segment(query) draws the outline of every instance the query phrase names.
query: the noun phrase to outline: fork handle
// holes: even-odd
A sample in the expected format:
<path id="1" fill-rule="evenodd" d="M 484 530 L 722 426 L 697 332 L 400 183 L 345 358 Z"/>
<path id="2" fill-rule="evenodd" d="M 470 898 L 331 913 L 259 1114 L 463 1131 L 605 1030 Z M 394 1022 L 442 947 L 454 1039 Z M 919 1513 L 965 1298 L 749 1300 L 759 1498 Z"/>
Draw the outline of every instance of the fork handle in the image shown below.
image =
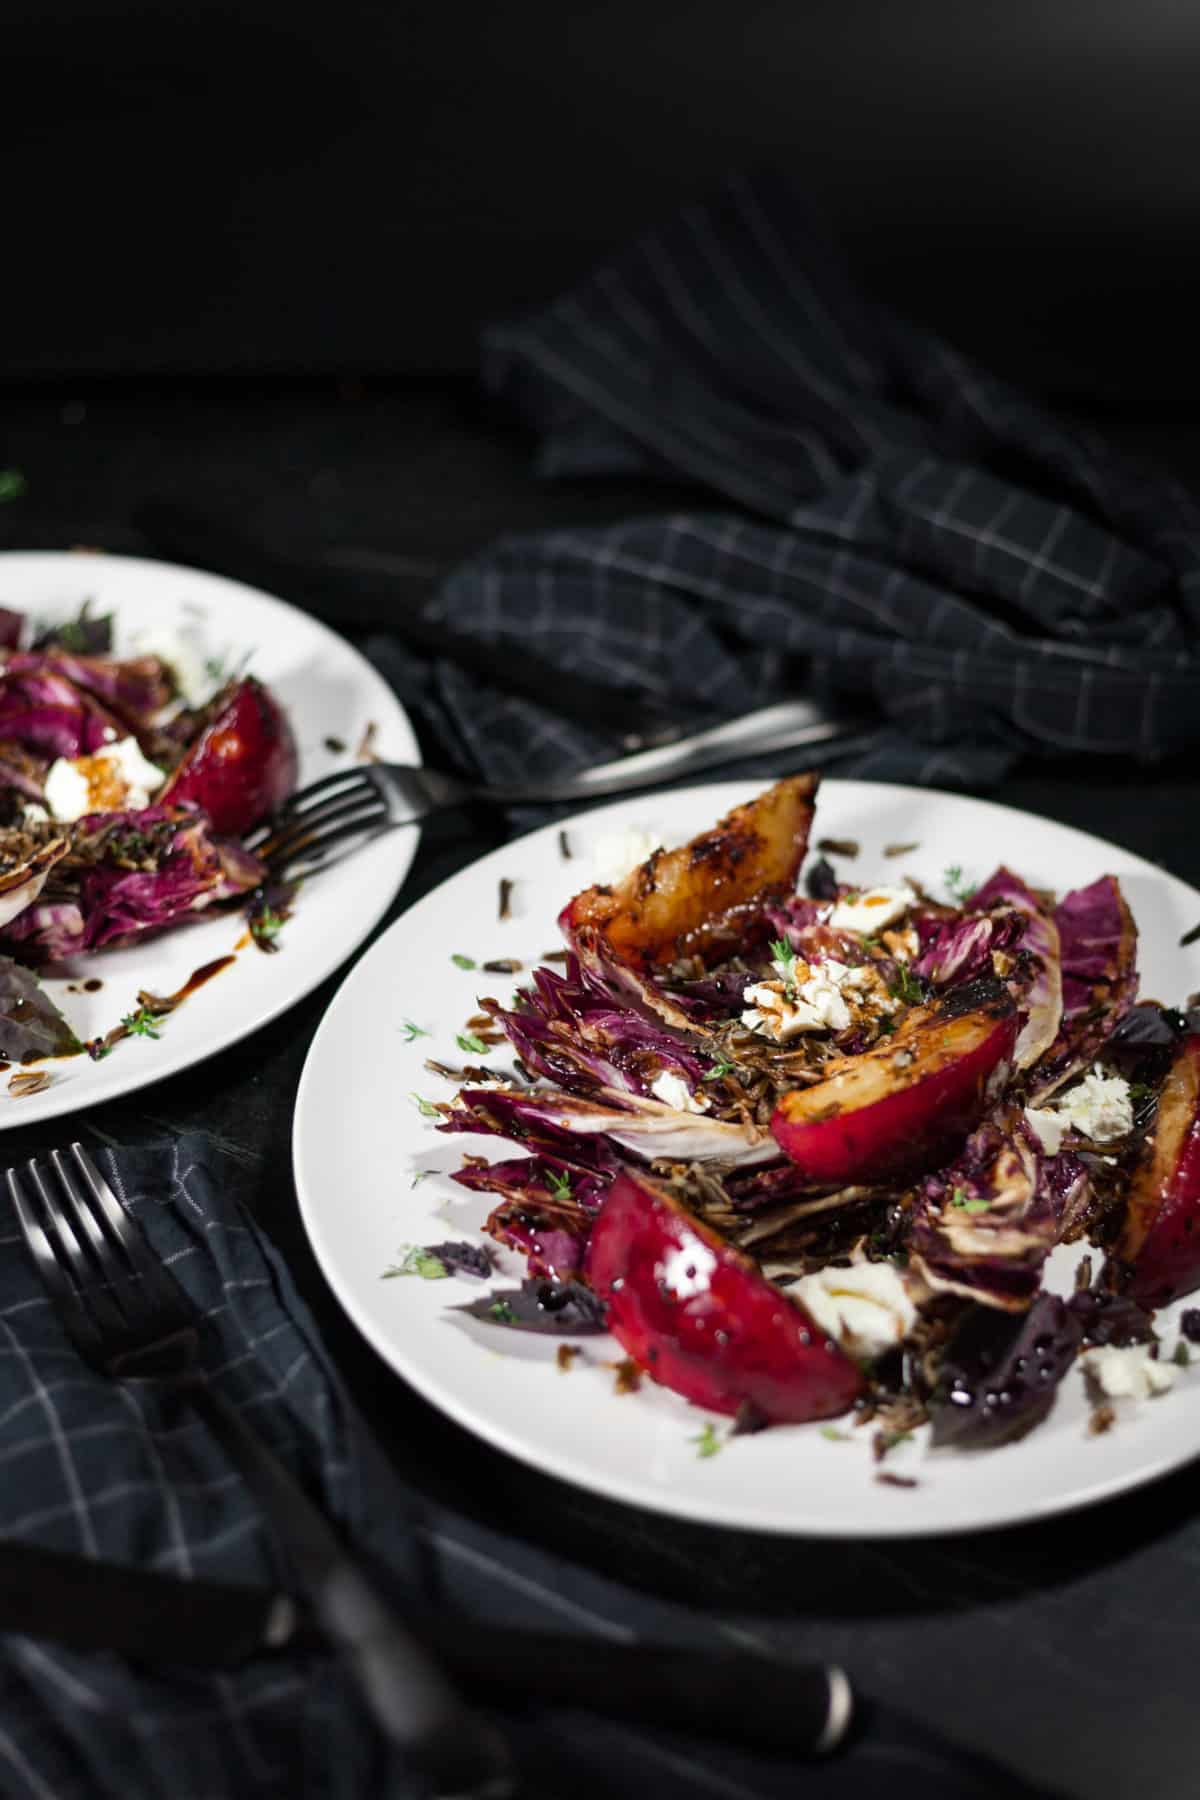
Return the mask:
<path id="1" fill-rule="evenodd" d="M 873 730 L 871 722 L 860 715 L 830 711 L 808 699 L 778 703 L 724 722 L 671 743 L 591 767 L 563 779 L 487 788 L 485 797 L 503 802 L 564 801 L 611 795 L 639 788 L 651 788 L 676 777 L 767 752 L 841 739 L 850 740 Z"/>
<path id="2" fill-rule="evenodd" d="M 199 1378 L 180 1387 L 243 1474 L 292 1559 L 315 1616 L 329 1640 L 353 1669 L 367 1706 L 385 1736 L 404 1751 L 412 1769 L 422 1775 L 437 1800 L 504 1800 L 516 1790 L 507 1747 L 496 1733 L 463 1702 L 424 1647 L 404 1627 L 297 1482 L 224 1397 Z"/>

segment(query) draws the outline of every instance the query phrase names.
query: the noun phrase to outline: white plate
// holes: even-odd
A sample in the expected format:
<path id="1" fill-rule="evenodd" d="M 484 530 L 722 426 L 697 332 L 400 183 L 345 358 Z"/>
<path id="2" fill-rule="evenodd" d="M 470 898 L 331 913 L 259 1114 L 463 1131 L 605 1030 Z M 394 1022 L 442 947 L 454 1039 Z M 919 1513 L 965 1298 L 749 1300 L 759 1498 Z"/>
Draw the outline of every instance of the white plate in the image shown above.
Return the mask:
<path id="1" fill-rule="evenodd" d="M 318 1258 L 342 1305 L 378 1352 L 422 1393 L 467 1428 L 547 1472 L 621 1500 L 706 1522 L 762 1530 L 839 1536 L 920 1534 L 1016 1522 L 1100 1500 L 1163 1473 L 1200 1452 L 1200 1365 L 1179 1371 L 1175 1392 L 1149 1402 L 1120 1402 L 1116 1429 L 1089 1437 L 1082 1374 L 1070 1371 L 1050 1419 L 1019 1444 L 977 1455 L 930 1451 L 922 1435 L 893 1451 L 887 1467 L 919 1480 L 911 1490 L 875 1482 L 866 1429 L 847 1442 L 830 1441 L 817 1426 L 779 1428 L 727 1442 L 717 1455 L 701 1459 L 695 1439 L 710 1416 L 646 1381 L 636 1394 L 617 1397 L 608 1361 L 621 1355 L 609 1338 L 585 1340 L 585 1355 L 565 1374 L 555 1366 L 555 1340 L 504 1333 L 445 1310 L 481 1290 L 470 1280 L 380 1279 L 405 1246 L 473 1235 L 492 1203 L 447 1179 L 467 1150 L 495 1159 L 520 1153 L 492 1138 L 441 1135 L 415 1108 L 410 1093 L 449 1099 L 452 1086 L 422 1069 L 426 1055 L 459 1064 L 454 1038 L 482 992 L 507 997 L 515 978 L 461 971 L 452 954 L 534 961 L 558 942 L 553 919 L 569 895 L 592 879 L 588 847 L 615 831 L 646 826 L 677 842 L 707 826 L 754 789 L 724 784 L 657 797 L 643 796 L 589 813 L 567 829 L 576 860 L 562 861 L 555 825 L 487 856 L 417 903 L 366 954 L 345 981 L 318 1030 L 301 1080 L 294 1127 L 295 1168 L 303 1218 Z M 820 791 L 817 834 L 860 840 L 863 878 L 911 874 L 939 891 L 947 864 L 978 881 L 1004 859 L 1034 885 L 1066 890 L 1109 872 L 1118 875 L 1142 932 L 1142 994 L 1175 1003 L 1200 986 L 1200 944 L 1180 950 L 1179 937 L 1200 918 L 1200 893 L 1113 845 L 1042 819 L 968 798 L 896 786 L 830 779 Z M 1067 1292 L 1081 1248 L 1056 1252 L 1051 1283 Z M 516 881 L 512 921 L 497 922 L 499 878 Z M 884 859 L 884 844 L 918 842 L 910 857 Z M 504 1274 L 520 1276 L 521 1258 L 504 1253 Z M 432 1034 L 407 1043 L 406 1019 Z M 512 1067 L 504 1046 L 491 1054 L 497 1066 Z M 413 1188 L 415 1169 L 439 1171 Z M 1165 1330 L 1168 1354 L 1178 1335 Z"/>
<path id="2" fill-rule="evenodd" d="M 406 715 L 387 685 L 358 652 L 328 628 L 283 602 L 224 578 L 159 562 L 102 555 L 7 553 L 0 555 L 0 604 L 46 621 L 74 616 L 88 598 L 99 612 L 114 611 L 117 653 L 129 650 L 146 633 L 169 638 L 182 628 L 207 657 L 258 675 L 284 706 L 297 739 L 301 783 L 350 763 L 368 723 L 376 723 L 375 748 L 389 760 L 418 761 L 419 751 Z M 127 1039 L 100 1063 L 83 1056 L 39 1064 L 53 1074 L 52 1084 L 39 1093 L 14 1100 L 0 1075 L 0 1129 L 24 1125 L 123 1095 L 186 1068 L 256 1030 L 310 991 L 359 945 L 389 906 L 416 852 L 416 831 L 399 830 L 368 846 L 345 868 L 312 881 L 301 894 L 274 956 L 245 945 L 232 965 L 195 993 L 162 1025 L 159 1040 Z M 103 1034 L 133 1009 L 139 988 L 162 995 L 176 992 L 199 966 L 233 951 L 245 934 L 245 920 L 236 912 L 190 924 L 138 945 L 78 959 L 76 977 L 44 984 L 82 1039 Z M 99 992 L 78 991 L 81 979 L 101 979 Z M 326 738 L 346 744 L 343 754 L 329 750 Z"/>

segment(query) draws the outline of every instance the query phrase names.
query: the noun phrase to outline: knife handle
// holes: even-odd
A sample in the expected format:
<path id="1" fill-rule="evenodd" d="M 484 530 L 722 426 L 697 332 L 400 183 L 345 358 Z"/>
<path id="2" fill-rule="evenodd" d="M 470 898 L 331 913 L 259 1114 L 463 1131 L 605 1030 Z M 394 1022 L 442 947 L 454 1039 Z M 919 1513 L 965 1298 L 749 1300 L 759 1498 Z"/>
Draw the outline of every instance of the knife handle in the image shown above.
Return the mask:
<path id="1" fill-rule="evenodd" d="M 200 1379 L 178 1385 L 243 1474 L 293 1562 L 314 1616 L 328 1639 L 354 1671 L 367 1706 L 386 1738 L 401 1748 L 438 1800 L 504 1800 L 515 1791 L 508 1748 L 490 1726 L 466 1706 L 421 1641 L 403 1624 L 297 1482 L 223 1396 Z"/>
<path id="2" fill-rule="evenodd" d="M 740 1649 L 698 1650 L 667 1644 L 618 1643 L 520 1630 L 505 1633 L 498 1653 L 494 1639 L 461 1621 L 430 1618 L 424 1631 L 460 1680 L 505 1690 L 542 1703 L 565 1702 L 631 1721 L 803 1758 L 825 1756 L 845 1741 L 854 1719 L 854 1695 L 849 1679 L 843 1669 Z"/>

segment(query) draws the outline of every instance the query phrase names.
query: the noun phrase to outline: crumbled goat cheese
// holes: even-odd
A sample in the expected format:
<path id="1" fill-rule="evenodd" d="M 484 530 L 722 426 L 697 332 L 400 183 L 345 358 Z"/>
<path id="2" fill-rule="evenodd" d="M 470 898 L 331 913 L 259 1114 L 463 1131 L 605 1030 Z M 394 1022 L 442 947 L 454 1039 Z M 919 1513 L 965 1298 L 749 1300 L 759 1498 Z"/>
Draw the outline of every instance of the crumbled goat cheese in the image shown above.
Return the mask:
<path id="1" fill-rule="evenodd" d="M 800 1279 L 789 1290 L 818 1327 L 854 1354 L 876 1357 L 902 1341 L 917 1321 L 918 1313 L 900 1273 L 892 1264 L 863 1262 L 848 1268 L 826 1267 Z"/>
<path id="2" fill-rule="evenodd" d="M 1133 1127 L 1133 1107 L 1129 1084 L 1118 1075 L 1106 1075 L 1098 1064 L 1080 1082 L 1063 1094 L 1055 1097 L 1047 1108 L 1026 1108 L 1025 1117 L 1047 1154 L 1056 1154 L 1068 1130 L 1072 1128 L 1095 1142 L 1107 1142 L 1125 1136 Z"/>
<path id="3" fill-rule="evenodd" d="M 1048 1108 L 1034 1108 L 1026 1107 L 1024 1113 L 1025 1121 L 1038 1140 L 1044 1153 L 1051 1156 L 1056 1155 L 1068 1130 L 1068 1121 L 1055 1110 Z"/>
<path id="4" fill-rule="evenodd" d="M 800 1033 L 829 1030 L 837 1033 L 848 1029 L 853 1021 L 851 1003 L 880 1000 L 873 990 L 878 984 L 874 972 L 865 966 L 851 967 L 831 958 L 812 968 L 800 959 L 789 965 L 776 961 L 773 966 L 780 971 L 780 978 L 749 985 L 742 994 L 747 1008 L 741 1015 L 742 1025 L 782 1042 Z"/>
<path id="5" fill-rule="evenodd" d="M 1126 1347 L 1106 1346 L 1088 1351 L 1083 1360 L 1105 1394 L 1113 1398 L 1144 1398 L 1164 1394 L 1173 1386 L 1176 1372 L 1173 1364 L 1161 1362 L 1151 1355 L 1152 1345 L 1135 1344 Z"/>
<path id="6" fill-rule="evenodd" d="M 130 736 L 102 747 L 93 754 L 71 759 L 60 758 L 51 765 L 44 784 L 45 801 L 55 819 L 72 822 L 90 812 L 137 810 L 150 805 L 151 797 L 165 781 L 165 773 L 146 759 L 135 739 Z"/>
<path id="7" fill-rule="evenodd" d="M 682 1077 L 664 1069 L 655 1078 L 650 1087 L 651 1094 L 665 1104 L 677 1110 L 698 1113 L 707 1112 L 711 1104 L 709 1097 L 701 1093 L 693 1094 Z"/>
<path id="8" fill-rule="evenodd" d="M 906 886 L 882 886 L 851 895 L 837 902 L 830 916 L 829 923 L 832 928 L 866 934 L 874 934 L 896 923 L 911 908 L 916 898 L 914 891 Z"/>

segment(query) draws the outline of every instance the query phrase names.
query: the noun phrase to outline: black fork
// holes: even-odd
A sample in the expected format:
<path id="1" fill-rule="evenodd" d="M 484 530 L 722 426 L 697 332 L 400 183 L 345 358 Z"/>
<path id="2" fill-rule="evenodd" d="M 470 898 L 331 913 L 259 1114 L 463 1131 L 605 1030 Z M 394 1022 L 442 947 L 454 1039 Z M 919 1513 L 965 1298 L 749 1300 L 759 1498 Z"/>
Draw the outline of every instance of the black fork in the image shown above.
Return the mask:
<path id="1" fill-rule="evenodd" d="M 367 1703 L 384 1733 L 405 1751 L 437 1796 L 497 1800 L 514 1792 L 507 1749 L 489 1726 L 466 1707 L 427 1652 L 391 1612 L 326 1520 L 279 1461 L 245 1424 L 241 1415 L 206 1379 L 200 1361 L 202 1318 L 79 1143 L 6 1176 L 23 1238 L 64 1325 L 86 1361 L 118 1380 L 161 1382 L 182 1392 L 235 1461 L 289 1553 L 316 1616 L 329 1639 L 354 1669 Z"/>
<path id="2" fill-rule="evenodd" d="M 487 804 L 500 808 L 527 803 L 584 803 L 597 798 L 650 789 L 665 782 L 764 753 L 841 740 L 842 753 L 855 746 L 869 726 L 861 717 L 831 712 L 814 700 L 783 701 L 674 741 L 565 775 L 550 772 L 520 784 L 476 784 L 431 768 L 379 763 L 346 768 L 317 780 L 290 797 L 273 818 L 248 837 L 246 846 L 265 861 L 273 877 L 283 877 L 294 863 L 323 861 L 329 851 L 354 839 L 361 841 L 403 824 L 415 823 L 439 811 L 468 803 Z"/>

